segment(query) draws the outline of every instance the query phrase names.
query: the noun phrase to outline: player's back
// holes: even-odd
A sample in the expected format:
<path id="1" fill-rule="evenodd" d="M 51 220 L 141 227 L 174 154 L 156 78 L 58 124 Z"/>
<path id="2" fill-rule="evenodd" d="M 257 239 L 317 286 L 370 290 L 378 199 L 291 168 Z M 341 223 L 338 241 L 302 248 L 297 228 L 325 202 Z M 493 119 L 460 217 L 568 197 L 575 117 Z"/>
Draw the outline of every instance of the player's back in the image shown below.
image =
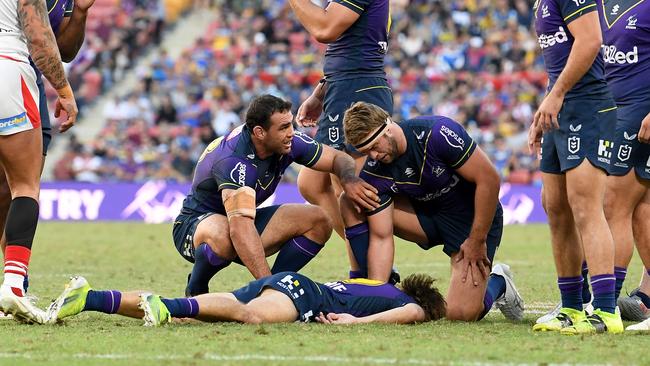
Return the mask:
<path id="1" fill-rule="evenodd" d="M 388 34 L 390 26 L 390 19 L 389 0 L 332 0 L 358 13 L 359 17 L 336 41 L 329 44 L 325 54 L 324 74 L 329 81 L 334 81 L 362 77 L 385 77 L 384 60 L 388 46 Z"/>
<path id="2" fill-rule="evenodd" d="M 0 57 L 14 60 L 22 62 L 28 62 L 29 52 L 25 35 L 19 22 L 18 11 L 18 1 L 14 0 L 0 0 Z"/>
<path id="3" fill-rule="evenodd" d="M 359 317 L 366 316 L 378 313 L 403 306 L 409 303 L 415 303 L 415 300 L 391 284 L 367 279 L 351 279 L 341 281 L 319 284 L 319 287 L 325 296 L 325 302 L 324 307 L 328 312 L 341 313 L 347 313 Z"/>
<path id="4" fill-rule="evenodd" d="M 607 81 L 617 104 L 629 104 L 650 98 L 650 0 L 622 0 L 617 2 L 597 0 L 599 7 L 599 13 L 602 27 L 604 32 L 603 57 Z"/>
<path id="5" fill-rule="evenodd" d="M 538 42 L 543 54 L 545 64 L 549 77 L 548 91 L 550 91 L 566 65 L 575 40 L 568 27 L 570 23 L 583 15 L 593 11 L 597 11 L 597 4 L 592 0 L 537 0 L 534 6 L 535 22 L 535 27 L 538 37 Z M 598 56 L 585 74 L 566 95 L 565 99 L 592 97 L 608 97 L 609 93 L 604 77 L 604 65 L 602 57 Z"/>

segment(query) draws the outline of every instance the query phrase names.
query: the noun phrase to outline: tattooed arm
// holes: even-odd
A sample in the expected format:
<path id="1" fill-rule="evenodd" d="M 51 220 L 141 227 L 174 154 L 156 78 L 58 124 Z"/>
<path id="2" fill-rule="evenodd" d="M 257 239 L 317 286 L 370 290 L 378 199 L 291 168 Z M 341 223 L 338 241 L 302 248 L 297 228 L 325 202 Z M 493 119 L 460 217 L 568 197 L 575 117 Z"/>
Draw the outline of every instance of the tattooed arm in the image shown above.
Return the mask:
<path id="1" fill-rule="evenodd" d="M 70 128 L 76 120 L 77 112 L 77 108 L 73 93 L 67 81 L 54 35 L 49 22 L 48 14 L 46 9 L 45 0 L 18 0 L 18 16 L 21 27 L 26 38 L 31 58 L 39 69 L 56 89 L 59 97 L 56 103 L 55 117 L 58 117 L 62 109 L 67 113 L 67 120 L 61 124 L 60 129 L 62 132 Z"/>

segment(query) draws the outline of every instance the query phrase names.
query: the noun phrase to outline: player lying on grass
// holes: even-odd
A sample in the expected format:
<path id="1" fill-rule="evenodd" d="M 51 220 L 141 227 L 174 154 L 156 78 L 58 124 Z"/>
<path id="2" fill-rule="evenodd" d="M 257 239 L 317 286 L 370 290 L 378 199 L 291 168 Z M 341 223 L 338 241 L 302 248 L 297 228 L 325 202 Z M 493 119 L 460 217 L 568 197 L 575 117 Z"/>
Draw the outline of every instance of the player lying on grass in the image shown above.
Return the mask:
<path id="1" fill-rule="evenodd" d="M 451 278 L 447 297 L 447 318 L 451 320 L 474 321 L 482 318 L 491 308 L 494 302 L 508 319 L 519 320 L 523 319 L 523 301 L 517 292 L 508 265 L 495 265 L 490 276 L 493 258 L 501 240 L 503 225 L 502 209 L 498 199 L 500 183 L 496 169 L 459 123 L 442 116 L 420 117 L 398 123 L 391 121 L 388 113 L 374 104 L 357 102 L 345 112 L 344 125 L 346 140 L 368 158 L 359 176 L 378 190 L 381 201 L 380 208 L 363 212 L 354 209 L 352 202 L 343 196 L 341 202 L 342 215 L 346 225 L 346 235 L 364 277 L 386 281 L 391 273 L 394 253 L 394 235 L 417 244 L 425 250 L 443 244 L 443 251 L 450 256 Z"/>
<path id="2" fill-rule="evenodd" d="M 94 291 L 83 277 L 73 277 L 63 292 L 48 308 L 48 321 L 52 323 L 85 311 L 97 311 L 109 314 L 117 313 L 124 316 L 144 319 L 145 325 L 156 326 L 171 322 L 172 318 L 193 318 L 207 322 L 237 322 L 254 324 L 302 321 L 306 322 L 315 321 L 331 324 L 369 323 L 373 322 L 401 324 L 437 320 L 445 316 L 445 300 L 433 285 L 434 279 L 424 274 L 413 274 L 403 280 L 400 288 L 388 283 L 363 279 L 352 279 L 321 284 L 295 272 L 283 272 L 252 281 L 248 285 L 230 293 L 211 293 L 189 298 L 170 299 L 149 293 L 138 292 Z"/>
<path id="3" fill-rule="evenodd" d="M 262 95 L 252 101 L 246 114 L 245 123 L 226 136 L 216 139 L 205 149 L 196 166 L 191 191 L 184 201 L 182 209 L 173 226 L 173 239 L 178 252 L 187 260 L 194 264 L 187 286 L 185 296 L 193 296 L 209 292 L 208 283 L 213 276 L 232 262 L 243 264 L 256 279 L 285 271 L 299 271 L 319 252 L 331 234 L 333 224 L 321 207 L 303 204 L 289 204 L 258 207 L 273 194 L 286 168 L 293 162 L 335 175 L 340 179 L 346 193 L 354 198 L 357 205 L 368 208 L 376 207 L 378 199 L 373 188 L 355 175 L 354 160 L 346 154 L 324 145 L 293 129 L 293 116 L 291 112 L 291 103 L 271 95 Z M 264 258 L 278 252 L 274 265 L 270 267 Z"/>

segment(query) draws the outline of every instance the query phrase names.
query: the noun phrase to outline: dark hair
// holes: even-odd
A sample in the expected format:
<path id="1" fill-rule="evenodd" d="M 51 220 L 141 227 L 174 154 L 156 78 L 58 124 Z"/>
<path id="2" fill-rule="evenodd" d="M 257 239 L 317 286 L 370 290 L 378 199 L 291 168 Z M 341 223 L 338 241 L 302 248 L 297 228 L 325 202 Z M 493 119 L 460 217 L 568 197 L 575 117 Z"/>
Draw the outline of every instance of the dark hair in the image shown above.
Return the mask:
<path id="1" fill-rule="evenodd" d="M 435 279 L 428 275 L 421 273 L 412 274 L 405 278 L 401 283 L 401 287 L 402 291 L 414 299 L 418 305 L 422 307 L 425 313 L 425 321 L 437 320 L 446 316 L 446 301 L 437 288 L 433 286 Z"/>
<path id="2" fill-rule="evenodd" d="M 292 104 L 290 102 L 269 94 L 265 94 L 254 98 L 251 102 L 245 117 L 245 123 L 250 130 L 257 126 L 262 126 L 266 131 L 270 126 L 270 119 L 273 114 L 278 112 L 283 113 L 291 110 Z"/>

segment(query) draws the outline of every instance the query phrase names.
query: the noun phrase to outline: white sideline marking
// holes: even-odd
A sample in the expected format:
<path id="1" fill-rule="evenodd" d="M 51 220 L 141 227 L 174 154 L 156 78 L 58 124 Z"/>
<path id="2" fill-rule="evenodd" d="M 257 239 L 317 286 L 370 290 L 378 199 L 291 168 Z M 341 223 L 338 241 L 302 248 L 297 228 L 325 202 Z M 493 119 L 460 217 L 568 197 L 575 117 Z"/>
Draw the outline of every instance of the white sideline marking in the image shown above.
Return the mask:
<path id="1" fill-rule="evenodd" d="M 378 358 L 368 357 L 361 358 L 349 357 L 321 356 L 290 356 L 255 354 L 223 355 L 210 353 L 191 355 L 170 355 L 146 356 L 135 354 L 97 354 L 78 353 L 74 354 L 59 354 L 48 359 L 88 359 L 121 360 L 162 361 L 195 361 L 199 360 L 220 361 L 264 361 L 297 362 L 324 363 L 367 364 L 381 365 L 385 364 L 432 365 L 452 365 L 459 366 L 463 365 L 474 366 L 535 366 L 539 363 L 516 363 L 461 361 L 450 361 L 419 359 Z M 26 353 L 0 353 L 0 358 L 11 359 L 42 359 L 44 356 L 36 356 Z M 567 366 L 571 365 L 584 366 L 597 366 L 609 364 L 592 364 L 544 363 L 549 366 Z"/>

